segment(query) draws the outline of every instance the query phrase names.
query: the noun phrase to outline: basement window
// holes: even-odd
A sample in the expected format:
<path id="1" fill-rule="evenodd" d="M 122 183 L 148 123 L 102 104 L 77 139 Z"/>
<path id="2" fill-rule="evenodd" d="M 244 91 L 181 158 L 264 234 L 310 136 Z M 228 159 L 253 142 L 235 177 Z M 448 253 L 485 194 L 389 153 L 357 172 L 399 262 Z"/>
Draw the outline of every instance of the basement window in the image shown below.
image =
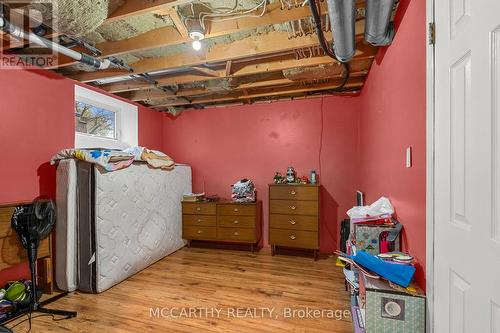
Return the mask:
<path id="1" fill-rule="evenodd" d="M 138 114 L 137 106 L 87 88 L 75 85 L 75 106 L 74 110 L 75 120 L 75 148 L 114 148 L 119 149 L 138 145 Z"/>
<path id="2" fill-rule="evenodd" d="M 113 139 L 117 139 L 116 121 L 117 115 L 115 111 L 97 106 L 81 101 L 75 101 L 75 124 L 76 132 L 103 138 Z"/>

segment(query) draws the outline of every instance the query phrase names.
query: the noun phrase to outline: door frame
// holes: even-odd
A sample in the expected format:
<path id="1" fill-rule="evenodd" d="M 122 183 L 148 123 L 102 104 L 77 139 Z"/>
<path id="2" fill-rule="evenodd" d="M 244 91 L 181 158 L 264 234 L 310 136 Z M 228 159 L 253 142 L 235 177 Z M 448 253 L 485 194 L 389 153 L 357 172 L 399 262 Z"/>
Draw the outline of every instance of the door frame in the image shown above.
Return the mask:
<path id="1" fill-rule="evenodd" d="M 426 323 L 427 333 L 434 333 L 434 262 L 435 264 L 434 253 L 435 225 L 434 214 L 434 172 L 435 166 L 434 162 L 435 144 L 434 138 L 435 132 L 435 46 L 429 42 L 432 34 L 435 42 L 435 33 L 430 30 L 430 23 L 435 24 L 435 0 L 426 0 L 426 100 L 426 296 L 427 301 L 426 314 Z"/>

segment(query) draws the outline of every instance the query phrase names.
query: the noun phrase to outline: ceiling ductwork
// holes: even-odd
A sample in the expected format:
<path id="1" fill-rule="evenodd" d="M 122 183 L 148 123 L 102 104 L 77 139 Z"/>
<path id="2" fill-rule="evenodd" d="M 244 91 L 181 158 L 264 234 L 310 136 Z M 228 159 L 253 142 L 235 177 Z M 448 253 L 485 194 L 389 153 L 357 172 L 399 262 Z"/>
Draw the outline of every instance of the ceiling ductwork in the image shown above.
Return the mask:
<path id="1" fill-rule="evenodd" d="M 375 46 L 384 46 L 389 45 L 392 43 L 395 33 L 393 22 L 391 22 L 391 17 L 395 2 L 395 0 L 366 0 L 366 15 L 365 36 L 365 40 L 369 43 Z"/>
<path id="2" fill-rule="evenodd" d="M 333 44 L 333 48 L 336 58 L 342 62 L 347 62 L 352 59 L 355 53 L 356 46 L 355 41 L 355 21 L 356 15 L 355 0 L 327 0 L 328 8 L 328 12 L 332 28 L 334 41 Z"/>

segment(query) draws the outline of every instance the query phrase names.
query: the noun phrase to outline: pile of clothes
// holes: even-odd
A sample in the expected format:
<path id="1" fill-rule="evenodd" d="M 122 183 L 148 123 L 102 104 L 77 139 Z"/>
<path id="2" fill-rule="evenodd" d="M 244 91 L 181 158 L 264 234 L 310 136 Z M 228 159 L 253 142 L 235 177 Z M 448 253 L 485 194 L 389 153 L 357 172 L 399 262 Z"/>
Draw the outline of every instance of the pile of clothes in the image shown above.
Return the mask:
<path id="1" fill-rule="evenodd" d="M 248 179 L 243 179 L 232 185 L 232 197 L 233 201 L 238 202 L 255 202 L 256 198 L 256 192 L 255 187 L 252 181 Z"/>
<path id="2" fill-rule="evenodd" d="M 61 160 L 74 158 L 76 159 L 99 165 L 107 171 L 111 172 L 129 167 L 134 161 L 142 161 L 148 163 L 151 167 L 166 170 L 171 170 L 175 167 L 175 163 L 172 158 L 162 152 L 137 146 L 121 150 L 103 149 L 66 149 L 62 150 L 52 157 L 51 162 L 52 166 Z"/>

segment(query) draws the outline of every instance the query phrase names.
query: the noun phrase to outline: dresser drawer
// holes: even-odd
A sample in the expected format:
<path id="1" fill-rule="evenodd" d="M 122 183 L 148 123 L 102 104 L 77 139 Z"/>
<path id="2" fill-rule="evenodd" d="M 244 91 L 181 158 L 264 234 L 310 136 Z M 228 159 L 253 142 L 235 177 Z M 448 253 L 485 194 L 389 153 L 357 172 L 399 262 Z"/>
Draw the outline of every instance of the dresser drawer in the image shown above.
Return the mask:
<path id="1" fill-rule="evenodd" d="M 277 200 L 270 200 L 270 214 L 280 214 L 303 215 L 318 215 L 318 201 L 311 201 Z"/>
<path id="2" fill-rule="evenodd" d="M 256 230 L 247 228 L 233 228 L 217 227 L 217 240 L 228 241 L 245 242 L 249 242 L 256 243 Z"/>
<path id="3" fill-rule="evenodd" d="M 277 229 L 271 228 L 269 238 L 270 236 L 270 244 L 274 245 L 300 248 L 313 249 L 319 249 L 318 233 L 313 231 L 301 231 L 295 230 Z"/>
<path id="4" fill-rule="evenodd" d="M 183 214 L 192 214 L 211 215 L 216 215 L 216 204 L 210 203 L 182 203 L 182 210 Z"/>
<path id="5" fill-rule="evenodd" d="M 270 214 L 270 228 L 297 230 L 314 231 L 318 231 L 318 216 L 293 215 Z"/>
<path id="6" fill-rule="evenodd" d="M 247 205 L 231 204 L 221 204 L 217 206 L 218 214 L 219 215 L 242 216 L 240 215 L 247 216 L 254 216 L 256 213 L 256 206 L 252 204 Z"/>
<path id="7" fill-rule="evenodd" d="M 183 215 L 183 225 L 206 226 L 216 226 L 216 216 L 214 215 L 191 215 L 187 214 L 189 215 Z"/>
<path id="8" fill-rule="evenodd" d="M 220 227 L 231 227 L 250 228 L 254 228 L 256 227 L 255 218 L 254 216 L 218 216 L 217 221 L 217 225 Z"/>
<path id="9" fill-rule="evenodd" d="M 217 233 L 217 228 L 215 227 L 190 226 L 183 226 L 183 238 L 188 239 L 216 239 Z"/>
<path id="10" fill-rule="evenodd" d="M 270 186 L 270 199 L 293 200 L 305 200 L 318 201 L 318 187 L 312 186 L 303 186 L 283 185 L 278 186 Z"/>

